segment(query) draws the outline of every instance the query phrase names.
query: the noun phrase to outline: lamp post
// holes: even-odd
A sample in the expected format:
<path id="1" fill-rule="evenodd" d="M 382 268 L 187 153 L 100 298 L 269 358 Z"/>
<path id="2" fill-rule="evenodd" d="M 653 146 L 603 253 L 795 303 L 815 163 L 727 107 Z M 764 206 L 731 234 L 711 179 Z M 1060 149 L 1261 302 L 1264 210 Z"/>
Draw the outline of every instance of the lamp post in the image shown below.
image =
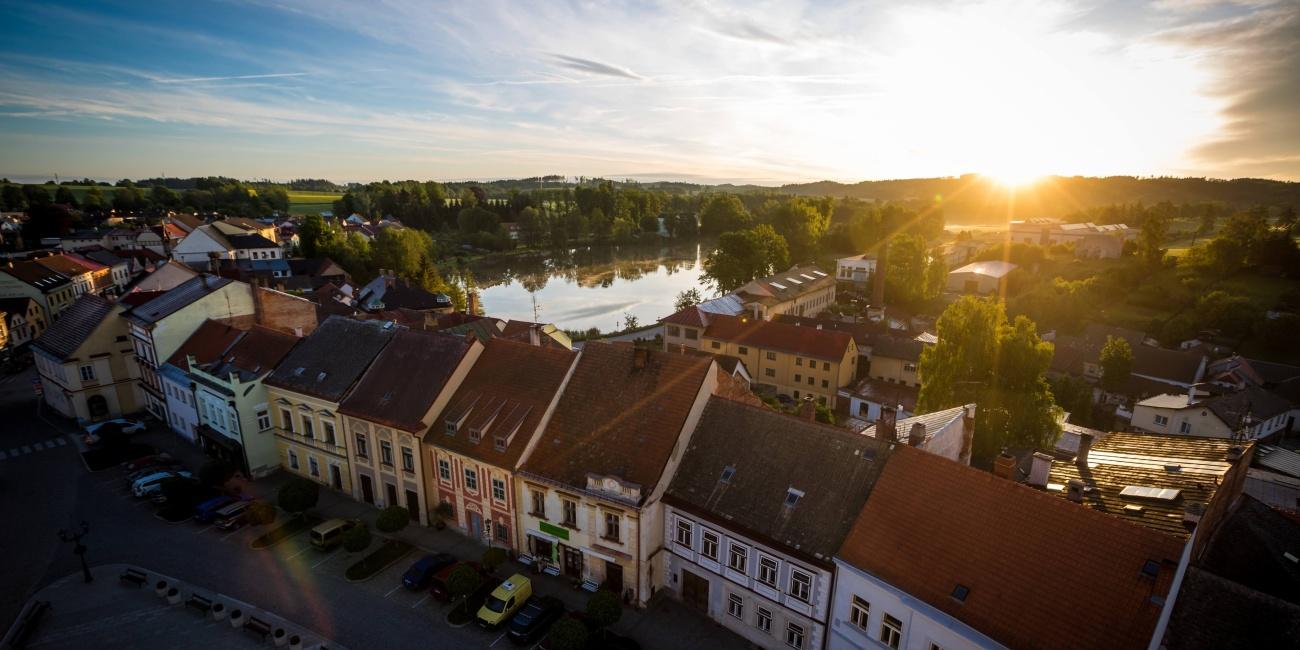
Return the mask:
<path id="1" fill-rule="evenodd" d="M 79 532 L 70 533 L 65 529 L 61 529 L 58 533 L 60 540 L 65 543 L 72 542 L 75 544 L 73 551 L 80 559 L 82 569 L 85 583 L 90 583 L 94 580 L 90 571 L 85 557 L 86 551 L 86 546 L 80 541 L 89 531 L 89 527 L 87 522 L 83 520 L 80 524 L 80 528 Z"/>

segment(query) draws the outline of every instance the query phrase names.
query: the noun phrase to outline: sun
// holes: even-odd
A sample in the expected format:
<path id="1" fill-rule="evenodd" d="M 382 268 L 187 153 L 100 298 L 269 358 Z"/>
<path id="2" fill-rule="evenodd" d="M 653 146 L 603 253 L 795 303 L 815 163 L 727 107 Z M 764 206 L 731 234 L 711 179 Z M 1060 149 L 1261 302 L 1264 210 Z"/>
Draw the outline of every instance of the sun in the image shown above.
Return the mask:
<path id="1" fill-rule="evenodd" d="M 1000 165 L 984 171 L 981 175 L 991 180 L 995 183 L 1007 189 L 1023 189 L 1035 184 L 1047 175 L 1034 167 L 1011 164 L 1012 165 Z"/>

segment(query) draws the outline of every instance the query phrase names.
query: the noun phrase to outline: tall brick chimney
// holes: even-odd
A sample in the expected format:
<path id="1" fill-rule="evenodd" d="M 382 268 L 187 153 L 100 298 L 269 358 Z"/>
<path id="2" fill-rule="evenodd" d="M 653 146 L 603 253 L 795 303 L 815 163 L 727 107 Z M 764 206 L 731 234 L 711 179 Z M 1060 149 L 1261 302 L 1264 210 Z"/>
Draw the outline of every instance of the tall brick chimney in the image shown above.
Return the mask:
<path id="1" fill-rule="evenodd" d="M 879 417 L 876 424 L 876 439 L 885 442 L 893 442 L 896 438 L 896 410 L 894 406 L 882 405 Z"/>
<path id="2" fill-rule="evenodd" d="M 873 283 L 871 301 L 871 306 L 877 308 L 884 308 L 884 295 L 885 287 L 884 283 L 885 271 L 887 265 L 888 243 L 887 237 L 881 243 L 876 256 L 876 263 L 875 270 L 872 277 Z"/>

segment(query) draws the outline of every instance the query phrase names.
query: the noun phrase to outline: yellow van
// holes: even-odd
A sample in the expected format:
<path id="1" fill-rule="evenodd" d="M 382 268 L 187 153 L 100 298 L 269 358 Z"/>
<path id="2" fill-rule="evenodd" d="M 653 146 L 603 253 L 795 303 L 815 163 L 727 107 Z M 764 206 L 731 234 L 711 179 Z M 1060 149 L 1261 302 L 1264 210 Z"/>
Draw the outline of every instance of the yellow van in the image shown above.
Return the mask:
<path id="1" fill-rule="evenodd" d="M 343 534 L 359 523 L 355 520 L 340 519 L 336 518 L 324 522 L 311 529 L 310 536 L 311 544 L 319 550 L 329 550 L 341 543 Z"/>
<path id="2" fill-rule="evenodd" d="M 532 594 L 531 582 L 528 577 L 521 574 L 514 574 L 499 585 L 487 598 L 477 614 L 477 619 L 480 626 L 491 629 L 509 620 L 525 603 Z"/>

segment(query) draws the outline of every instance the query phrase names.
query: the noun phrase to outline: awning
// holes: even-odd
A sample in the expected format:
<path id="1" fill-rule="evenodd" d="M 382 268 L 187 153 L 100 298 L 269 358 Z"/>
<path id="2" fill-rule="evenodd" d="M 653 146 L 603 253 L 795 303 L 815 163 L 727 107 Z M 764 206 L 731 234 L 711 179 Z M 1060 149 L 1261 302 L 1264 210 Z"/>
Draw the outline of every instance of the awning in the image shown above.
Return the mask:
<path id="1" fill-rule="evenodd" d="M 242 455 L 242 445 L 219 431 L 216 430 L 207 425 L 199 425 L 197 429 L 200 436 L 210 441 L 220 447 L 234 454 Z"/>

